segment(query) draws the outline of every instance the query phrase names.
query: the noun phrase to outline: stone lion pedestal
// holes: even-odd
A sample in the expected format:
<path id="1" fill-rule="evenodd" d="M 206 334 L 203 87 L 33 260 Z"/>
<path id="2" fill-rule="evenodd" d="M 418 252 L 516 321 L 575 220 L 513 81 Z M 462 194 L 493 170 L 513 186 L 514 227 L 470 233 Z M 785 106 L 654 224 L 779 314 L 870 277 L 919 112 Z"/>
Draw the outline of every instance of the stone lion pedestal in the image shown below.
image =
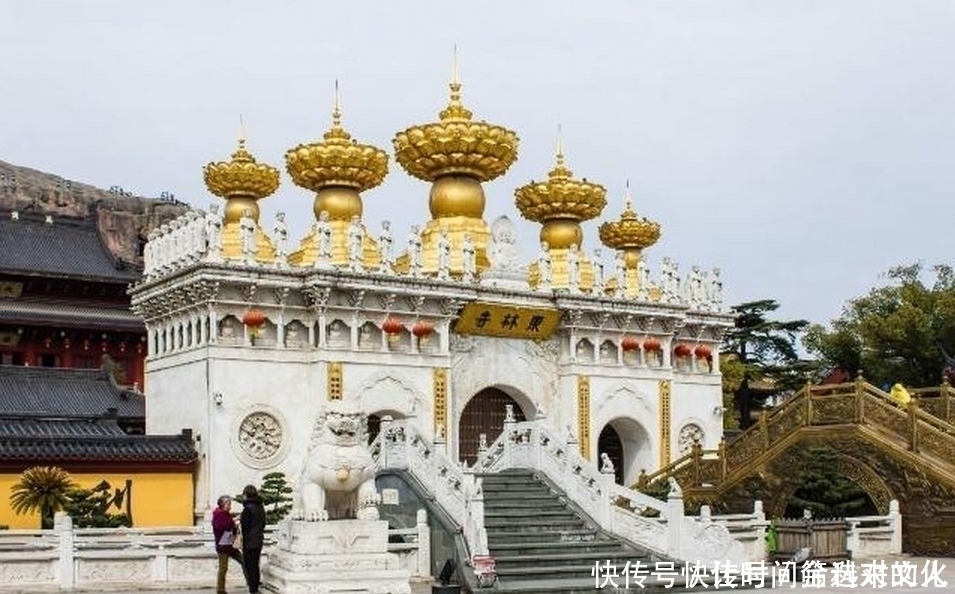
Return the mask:
<path id="1" fill-rule="evenodd" d="M 410 594 L 410 572 L 402 567 L 398 556 L 388 552 L 388 527 L 386 521 L 374 520 L 342 519 L 330 521 L 308 522 L 300 520 L 291 520 L 283 526 L 277 545 L 269 555 L 269 562 L 264 572 L 262 590 L 280 594 Z"/>

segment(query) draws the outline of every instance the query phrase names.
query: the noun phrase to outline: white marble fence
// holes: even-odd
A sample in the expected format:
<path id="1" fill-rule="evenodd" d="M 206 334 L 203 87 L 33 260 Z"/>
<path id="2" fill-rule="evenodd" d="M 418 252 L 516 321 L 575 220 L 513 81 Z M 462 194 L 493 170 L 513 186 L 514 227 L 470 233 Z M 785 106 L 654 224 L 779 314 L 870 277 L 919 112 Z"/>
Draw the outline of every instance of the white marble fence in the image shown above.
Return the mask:
<path id="1" fill-rule="evenodd" d="M 62 513 L 57 515 L 53 530 L 0 530 L 0 592 L 49 591 L 59 589 L 96 590 L 119 590 L 209 588 L 214 586 L 217 568 L 217 560 L 210 528 L 205 525 L 180 527 L 146 528 L 74 529 L 70 518 Z M 403 567 L 409 570 L 413 580 L 428 581 L 431 575 L 430 536 L 426 511 L 420 510 L 415 528 L 389 530 L 389 536 L 400 536 L 403 542 L 389 543 L 389 551 L 399 556 Z M 240 568 L 234 563 L 228 574 L 235 590 L 244 585 Z M 268 528 L 262 566 L 267 565 L 269 550 L 274 544 L 273 527 Z"/>

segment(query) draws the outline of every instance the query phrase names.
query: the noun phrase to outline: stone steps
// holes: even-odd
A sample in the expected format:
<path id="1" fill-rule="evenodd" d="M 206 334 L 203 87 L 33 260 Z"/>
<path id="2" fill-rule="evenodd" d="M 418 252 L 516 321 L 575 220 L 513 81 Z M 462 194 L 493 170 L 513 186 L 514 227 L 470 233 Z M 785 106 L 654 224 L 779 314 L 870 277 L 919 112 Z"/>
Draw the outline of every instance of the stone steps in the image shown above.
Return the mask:
<path id="1" fill-rule="evenodd" d="M 595 576 L 597 564 L 612 564 L 622 570 L 628 561 L 652 565 L 651 555 L 601 531 L 583 514 L 567 502 L 565 494 L 528 470 L 482 476 L 485 510 L 485 523 L 490 554 L 494 558 L 498 579 L 496 591 L 518 594 L 562 594 L 593 593 L 597 585 Z M 645 593 L 657 589 L 623 589 L 619 580 L 620 589 L 604 588 L 618 593 L 639 592 Z"/>

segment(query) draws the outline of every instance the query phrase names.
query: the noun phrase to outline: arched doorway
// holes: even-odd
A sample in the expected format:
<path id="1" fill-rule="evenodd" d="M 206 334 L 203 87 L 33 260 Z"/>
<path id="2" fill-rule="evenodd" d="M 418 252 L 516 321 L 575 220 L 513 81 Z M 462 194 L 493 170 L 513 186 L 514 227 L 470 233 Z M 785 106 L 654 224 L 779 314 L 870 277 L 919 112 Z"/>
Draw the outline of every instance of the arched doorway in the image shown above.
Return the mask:
<path id="1" fill-rule="evenodd" d="M 624 477 L 624 449 L 622 441 L 618 433 L 612 426 L 608 424 L 602 430 L 598 439 L 598 449 L 597 464 L 600 468 L 600 459 L 603 453 L 607 454 L 614 466 L 615 482 L 622 485 Z"/>
<path id="2" fill-rule="evenodd" d="M 477 458 L 480 436 L 483 432 L 486 436 L 488 444 L 494 441 L 501 433 L 506 412 L 506 404 L 513 404 L 513 412 L 515 419 L 519 422 L 526 420 L 524 413 L 520 406 L 511 396 L 496 388 L 487 388 L 477 393 L 466 405 L 461 416 L 458 429 L 459 450 L 459 459 L 469 466 L 473 465 Z"/>
<path id="3" fill-rule="evenodd" d="M 368 440 L 368 444 L 372 443 L 378 435 L 380 431 L 382 417 L 389 416 L 394 420 L 404 419 L 405 415 L 395 411 L 377 411 L 377 412 L 369 414 L 367 418 Z"/>

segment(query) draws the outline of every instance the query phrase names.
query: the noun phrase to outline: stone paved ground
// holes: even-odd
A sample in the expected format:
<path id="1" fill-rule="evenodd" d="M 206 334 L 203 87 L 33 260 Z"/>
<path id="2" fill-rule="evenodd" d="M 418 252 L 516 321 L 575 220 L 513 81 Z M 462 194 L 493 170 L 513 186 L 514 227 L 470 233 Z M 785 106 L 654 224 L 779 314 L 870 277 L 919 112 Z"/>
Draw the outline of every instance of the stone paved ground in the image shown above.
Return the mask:
<path id="1" fill-rule="evenodd" d="M 760 589 L 769 592 L 816 592 L 826 594 L 852 593 L 857 594 L 935 594 L 944 592 L 949 593 L 955 591 L 955 558 L 928 559 L 902 556 L 881 559 L 887 567 L 886 586 L 877 588 L 871 585 L 850 587 L 832 587 L 831 570 L 826 574 L 826 587 L 810 587 L 804 583 L 777 585 Z M 904 562 L 916 565 L 916 586 L 893 586 L 891 580 L 892 566 Z M 138 588 L 109 591 L 109 594 L 132 594 L 147 591 L 151 594 L 214 594 L 214 588 L 166 590 L 150 588 L 145 584 Z M 947 582 L 947 586 L 923 586 L 926 575 L 923 573 L 927 566 L 931 570 L 933 560 L 941 570 L 939 574 L 941 580 Z M 430 588 L 428 584 L 416 584 L 412 594 L 430 594 Z M 868 560 L 855 560 L 857 584 L 862 582 L 861 567 Z M 17 592 L 13 584 L 0 584 L 0 593 L 4 594 Z M 229 590 L 229 594 L 246 594 L 245 589 L 233 582 Z M 715 588 L 711 585 L 703 592 L 733 591 L 728 588 Z M 594 589 L 595 594 L 600 593 L 611 594 L 614 590 L 610 588 Z M 672 590 L 675 594 L 684 589 L 678 587 Z M 95 594 L 106 594 L 105 590 L 99 590 Z M 87 594 L 74 590 L 71 594 Z"/>

